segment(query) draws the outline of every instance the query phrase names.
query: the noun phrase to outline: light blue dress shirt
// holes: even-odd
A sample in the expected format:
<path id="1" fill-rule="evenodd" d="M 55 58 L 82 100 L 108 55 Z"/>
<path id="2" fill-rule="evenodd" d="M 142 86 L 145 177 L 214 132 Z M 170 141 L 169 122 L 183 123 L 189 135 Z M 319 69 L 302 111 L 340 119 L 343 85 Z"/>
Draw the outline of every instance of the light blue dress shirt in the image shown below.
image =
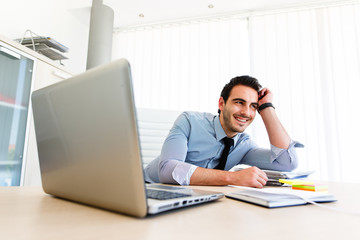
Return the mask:
<path id="1" fill-rule="evenodd" d="M 164 142 L 160 156 L 153 160 L 145 169 L 145 180 L 152 183 L 156 182 L 177 184 L 184 185 L 189 185 L 191 176 L 197 167 L 210 168 L 215 168 L 219 161 L 224 145 L 221 141 L 226 135 L 220 123 L 219 116 L 208 113 L 192 112 L 183 112 L 177 119 L 171 129 L 169 134 Z M 244 133 L 238 133 L 234 138 L 234 146 L 231 147 L 224 170 L 228 170 L 238 164 L 245 164 L 265 169 L 283 171 L 290 171 L 296 168 L 298 163 L 295 147 L 304 147 L 299 143 L 292 140 L 288 149 L 281 149 L 271 145 L 271 149 L 267 149 L 259 148 L 250 138 L 248 134 Z"/>

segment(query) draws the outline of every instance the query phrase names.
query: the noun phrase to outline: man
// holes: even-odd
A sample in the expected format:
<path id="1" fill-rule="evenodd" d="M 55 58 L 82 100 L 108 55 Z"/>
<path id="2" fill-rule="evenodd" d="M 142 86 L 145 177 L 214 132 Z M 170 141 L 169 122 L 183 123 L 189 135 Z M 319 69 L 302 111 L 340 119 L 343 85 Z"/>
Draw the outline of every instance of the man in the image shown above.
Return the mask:
<path id="1" fill-rule="evenodd" d="M 146 181 L 168 183 L 184 185 L 237 185 L 262 188 L 268 180 L 266 174 L 258 168 L 285 171 L 291 171 L 297 167 L 297 158 L 295 147 L 302 147 L 299 143 L 292 141 L 277 117 L 274 106 L 272 105 L 273 95 L 269 89 L 261 87 L 256 79 L 248 76 L 234 77 L 223 89 L 218 103 L 219 115 L 215 116 L 209 113 L 185 112 L 178 117 L 163 145 L 161 155 L 150 163 L 145 170 Z M 254 119 L 257 111 L 258 111 L 265 125 L 271 145 L 271 149 L 261 149 L 244 132 Z M 237 172 L 226 171 L 240 163 L 254 166 Z"/>

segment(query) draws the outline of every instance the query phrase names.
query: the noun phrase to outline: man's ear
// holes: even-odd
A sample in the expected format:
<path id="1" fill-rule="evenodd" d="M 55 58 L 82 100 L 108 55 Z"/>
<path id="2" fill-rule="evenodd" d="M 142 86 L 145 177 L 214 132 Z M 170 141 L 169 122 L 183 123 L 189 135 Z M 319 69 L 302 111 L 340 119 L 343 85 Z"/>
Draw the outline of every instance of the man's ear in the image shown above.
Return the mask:
<path id="1" fill-rule="evenodd" d="M 225 105 L 225 101 L 224 101 L 223 97 L 220 97 L 218 102 L 218 106 L 219 110 L 223 111 L 224 105 Z"/>

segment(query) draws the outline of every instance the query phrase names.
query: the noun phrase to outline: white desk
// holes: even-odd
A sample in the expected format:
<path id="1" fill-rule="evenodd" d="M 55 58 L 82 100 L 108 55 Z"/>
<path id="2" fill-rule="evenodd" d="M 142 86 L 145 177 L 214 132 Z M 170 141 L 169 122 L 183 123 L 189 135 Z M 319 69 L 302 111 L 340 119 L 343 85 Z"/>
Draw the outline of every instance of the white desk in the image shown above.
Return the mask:
<path id="1" fill-rule="evenodd" d="M 316 239 L 360 239 L 360 217 L 328 210 L 310 205 L 273 209 L 269 209 L 246 203 L 226 198 L 210 203 L 168 212 L 155 216 L 139 219 L 59 199 L 46 194 L 39 187 L 0 187 L 0 239 L 113 239 L 213 239 L 297 239 L 301 240 Z M 360 184 L 329 183 L 330 192 L 336 195 L 339 201 L 325 204 L 328 206 L 347 209 L 356 209 L 360 212 Z M 226 187 L 199 187 L 192 188 L 202 188 L 226 193 L 237 189 Z"/>

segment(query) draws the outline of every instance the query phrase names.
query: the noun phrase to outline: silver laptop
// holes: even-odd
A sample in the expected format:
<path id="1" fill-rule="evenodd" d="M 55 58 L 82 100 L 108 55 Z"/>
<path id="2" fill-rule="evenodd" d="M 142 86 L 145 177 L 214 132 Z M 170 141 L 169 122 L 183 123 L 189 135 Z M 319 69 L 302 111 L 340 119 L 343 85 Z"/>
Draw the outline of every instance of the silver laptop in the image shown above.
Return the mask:
<path id="1" fill-rule="evenodd" d="M 72 78 L 36 91 L 32 95 L 32 103 L 43 188 L 46 193 L 66 199 L 134 216 L 141 217 L 173 209 L 211 201 L 221 198 L 224 194 L 187 189 L 183 187 L 154 184 L 146 185 L 144 179 L 138 133 L 130 67 L 129 63 L 124 58 L 93 69 Z"/>

